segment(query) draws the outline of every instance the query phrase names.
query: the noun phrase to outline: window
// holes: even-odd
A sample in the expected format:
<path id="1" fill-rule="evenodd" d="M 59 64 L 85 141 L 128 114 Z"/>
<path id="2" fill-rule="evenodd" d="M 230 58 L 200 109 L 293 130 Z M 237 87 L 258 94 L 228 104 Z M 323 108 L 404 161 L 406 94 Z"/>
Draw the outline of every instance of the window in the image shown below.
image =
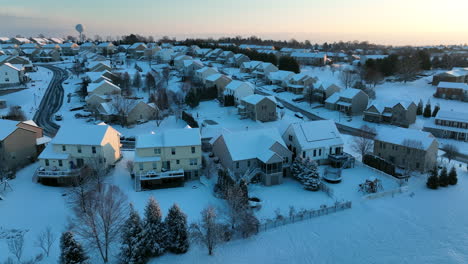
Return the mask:
<path id="1" fill-rule="evenodd" d="M 323 155 L 322 154 L 322 149 L 319 149 L 319 156 Z"/>
<path id="2" fill-rule="evenodd" d="M 284 159 L 284 163 L 288 163 L 289 161 L 288 157 L 284 157 L 283 161 Z"/>
<path id="3" fill-rule="evenodd" d="M 152 163 L 152 167 L 155 171 L 157 168 L 157 163 L 155 162 Z"/>
<path id="4" fill-rule="evenodd" d="M 58 164 L 61 168 L 63 165 L 63 164 L 62 160 L 58 160 Z"/>
<path id="5" fill-rule="evenodd" d="M 306 158 L 306 152 L 304 150 L 302 153 L 302 157 L 305 158 Z"/>
<path id="6" fill-rule="evenodd" d="M 78 153 L 82 153 L 82 151 L 81 146 L 77 146 L 77 151 Z"/>
<path id="7" fill-rule="evenodd" d="M 251 161 L 249 159 L 247 162 L 247 166 L 250 167 L 251 165 Z"/>
<path id="8" fill-rule="evenodd" d="M 49 166 L 49 160 L 47 158 L 45 161 L 45 166 Z"/>
<path id="9" fill-rule="evenodd" d="M 314 149 L 313 153 L 313 157 L 316 157 L 316 150 Z"/>
<path id="10" fill-rule="evenodd" d="M 190 159 L 190 165 L 193 166 L 198 164 L 198 160 L 196 159 Z"/>
<path id="11" fill-rule="evenodd" d="M 177 149 L 173 148 L 171 150 L 172 155 L 175 155 L 176 154 L 176 150 Z"/>
<path id="12" fill-rule="evenodd" d="M 420 166 L 419 162 L 416 162 L 416 167 L 418 170 Z"/>
<path id="13" fill-rule="evenodd" d="M 161 154 L 161 149 L 157 148 L 154 149 L 154 154 Z"/>
<path id="14" fill-rule="evenodd" d="M 177 165 L 180 164 L 180 160 L 176 160 L 176 163 Z"/>
<path id="15" fill-rule="evenodd" d="M 196 151 L 195 147 L 191 147 L 191 153 L 195 153 Z"/>
<path id="16" fill-rule="evenodd" d="M 407 147 L 407 154 L 410 154 L 410 148 Z"/>
<path id="17" fill-rule="evenodd" d="M 66 151 L 66 146 L 64 145 L 62 145 L 62 151 Z"/>
<path id="18" fill-rule="evenodd" d="M 143 163 L 139 163 L 139 170 L 141 170 L 141 172 L 144 168 Z"/>
<path id="19" fill-rule="evenodd" d="M 239 162 L 236 162 L 236 168 L 239 169 Z"/>
<path id="20" fill-rule="evenodd" d="M 92 146 L 92 153 L 95 154 L 96 154 L 96 147 L 94 146 Z"/>
<path id="21" fill-rule="evenodd" d="M 9 82 L 9 78 L 5 78 L 5 82 Z"/>
<path id="22" fill-rule="evenodd" d="M 289 141 L 292 141 L 293 140 L 293 136 L 291 135 L 289 135 Z"/>

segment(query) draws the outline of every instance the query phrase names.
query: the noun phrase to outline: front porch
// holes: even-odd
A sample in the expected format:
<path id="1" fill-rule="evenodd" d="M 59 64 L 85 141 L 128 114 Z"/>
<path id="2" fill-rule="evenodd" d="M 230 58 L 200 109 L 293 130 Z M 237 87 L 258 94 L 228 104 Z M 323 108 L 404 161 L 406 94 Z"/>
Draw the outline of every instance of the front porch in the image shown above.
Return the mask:
<path id="1" fill-rule="evenodd" d="M 81 169 L 73 169 L 61 171 L 62 170 L 48 170 L 40 166 L 36 171 L 33 177 L 37 182 L 45 185 L 54 186 L 68 186 L 72 185 L 75 177 L 79 176 Z"/>
<path id="2" fill-rule="evenodd" d="M 134 175 L 135 181 L 135 190 L 140 191 L 156 189 L 164 188 L 179 187 L 184 185 L 186 172 L 182 168 L 181 170 L 160 172 L 154 171 L 150 171 L 138 173 Z"/>

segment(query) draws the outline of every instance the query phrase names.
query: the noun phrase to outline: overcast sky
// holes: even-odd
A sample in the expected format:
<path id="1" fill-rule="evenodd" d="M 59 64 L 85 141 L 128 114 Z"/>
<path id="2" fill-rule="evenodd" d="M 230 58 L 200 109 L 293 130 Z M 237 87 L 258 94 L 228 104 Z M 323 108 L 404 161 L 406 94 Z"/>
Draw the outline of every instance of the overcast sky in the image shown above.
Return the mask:
<path id="1" fill-rule="evenodd" d="M 62 36 L 68 34 L 76 34 L 73 27 L 78 23 L 85 24 L 87 36 L 100 35 L 104 37 L 134 33 L 159 37 L 165 35 L 181 38 L 198 36 L 203 37 L 212 37 L 240 35 L 245 36 L 256 35 L 264 38 L 309 40 L 313 42 L 365 40 L 378 43 L 403 45 L 408 44 L 459 44 L 468 43 L 468 0 L 289 0 L 285 1 L 273 0 L 79 0 L 75 1 L 63 0 L 0 0 L 0 36 L 12 36 L 19 34 L 26 36 L 35 36 L 41 33 L 50 36 Z"/>

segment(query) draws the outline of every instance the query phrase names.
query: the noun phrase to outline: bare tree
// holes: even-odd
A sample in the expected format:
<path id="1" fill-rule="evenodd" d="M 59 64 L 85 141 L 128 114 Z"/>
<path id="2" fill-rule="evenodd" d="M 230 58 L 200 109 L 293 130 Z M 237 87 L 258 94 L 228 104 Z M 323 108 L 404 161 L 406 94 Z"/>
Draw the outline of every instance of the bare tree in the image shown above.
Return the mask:
<path id="1" fill-rule="evenodd" d="M 79 208 L 74 210 L 77 223 L 75 227 L 77 234 L 88 243 L 91 248 L 97 249 L 104 263 L 109 261 L 110 248 L 120 239 L 120 231 L 126 219 L 128 210 L 128 204 L 126 195 L 116 186 L 112 185 L 103 185 L 101 188 L 97 188 L 90 193 L 90 200 L 86 205 L 86 209 L 83 213 Z"/>
<path id="2" fill-rule="evenodd" d="M 284 110 L 281 110 L 279 115 L 281 120 L 283 119 L 286 113 Z"/>
<path id="3" fill-rule="evenodd" d="M 47 226 L 38 236 L 36 242 L 36 246 L 40 247 L 46 256 L 48 257 L 50 253 L 50 250 L 52 246 L 56 240 L 56 238 L 50 226 Z"/>
<path id="4" fill-rule="evenodd" d="M 24 121 L 26 120 L 26 116 L 24 112 L 21 108 L 21 107 L 16 105 L 12 105 L 11 107 L 10 105 L 9 111 L 7 114 L 7 119 L 11 120 L 20 121 Z"/>
<path id="5" fill-rule="evenodd" d="M 452 144 L 447 144 L 441 149 L 445 152 L 445 156 L 449 159 L 449 162 L 453 159 L 457 157 L 459 155 L 459 151 L 458 147 Z"/>
<path id="6" fill-rule="evenodd" d="M 190 229 L 192 238 L 194 241 L 207 247 L 209 255 L 213 255 L 213 251 L 215 247 L 219 244 L 222 239 L 222 235 L 223 231 L 222 225 L 218 223 L 218 216 L 214 207 L 209 206 L 202 211 L 202 219 L 201 223 L 192 223 Z"/>
<path id="7" fill-rule="evenodd" d="M 400 77 L 404 82 L 405 83 L 408 81 L 410 81 L 419 73 L 420 69 L 420 63 L 419 59 L 414 56 L 408 56 L 406 57 L 405 57 L 400 60 L 399 61 L 397 65 L 398 69 L 398 73 Z"/>
<path id="8" fill-rule="evenodd" d="M 112 104 L 111 104 L 114 110 L 116 115 L 119 117 L 119 121 L 122 126 L 128 125 L 127 124 L 127 116 L 128 114 L 133 108 L 136 104 L 136 101 L 128 98 L 126 98 L 120 95 L 114 95 L 112 98 Z"/>
<path id="9" fill-rule="evenodd" d="M 351 70 L 349 69 L 346 69 L 342 70 L 339 76 L 339 77 L 345 88 L 350 88 L 358 79 L 358 75 Z"/>
<path id="10" fill-rule="evenodd" d="M 16 257 L 18 262 L 21 263 L 21 260 L 24 248 L 24 232 L 20 232 L 13 237 L 8 239 L 7 245 L 8 243 L 8 248 L 11 254 L 12 254 Z"/>
<path id="11" fill-rule="evenodd" d="M 360 127 L 360 131 L 358 135 L 353 138 L 353 141 L 351 146 L 352 150 L 360 154 L 362 159 L 363 158 L 365 154 L 372 152 L 373 148 L 375 133 L 376 135 L 376 130 L 366 125 L 364 125 Z"/>

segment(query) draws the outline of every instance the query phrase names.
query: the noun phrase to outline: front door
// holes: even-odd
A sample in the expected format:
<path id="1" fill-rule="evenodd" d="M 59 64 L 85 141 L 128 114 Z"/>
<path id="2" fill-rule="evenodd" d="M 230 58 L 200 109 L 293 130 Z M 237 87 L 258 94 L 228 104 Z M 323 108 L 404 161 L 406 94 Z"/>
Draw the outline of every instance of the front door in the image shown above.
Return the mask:
<path id="1" fill-rule="evenodd" d="M 77 167 L 80 168 L 84 166 L 84 160 L 82 159 L 77 159 Z"/>

